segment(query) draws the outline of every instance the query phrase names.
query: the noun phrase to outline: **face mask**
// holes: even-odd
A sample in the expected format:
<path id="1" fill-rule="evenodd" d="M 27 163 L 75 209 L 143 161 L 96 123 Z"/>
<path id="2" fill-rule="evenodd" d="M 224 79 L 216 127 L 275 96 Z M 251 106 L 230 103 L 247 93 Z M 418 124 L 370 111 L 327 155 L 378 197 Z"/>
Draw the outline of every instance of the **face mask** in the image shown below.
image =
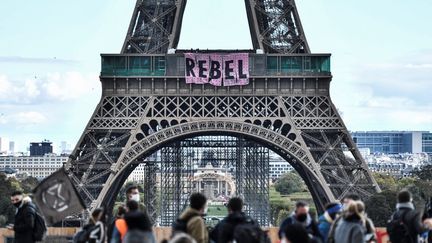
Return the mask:
<path id="1" fill-rule="evenodd" d="M 132 194 L 130 198 L 130 200 L 132 200 L 138 202 L 140 201 L 140 195 L 138 194 Z"/>
<path id="2" fill-rule="evenodd" d="M 12 204 L 17 208 L 19 208 L 21 205 L 22 201 L 17 202 Z"/>
<path id="3" fill-rule="evenodd" d="M 307 218 L 307 214 L 298 214 L 300 215 L 296 215 L 298 216 L 296 217 L 299 222 L 305 222 Z"/>

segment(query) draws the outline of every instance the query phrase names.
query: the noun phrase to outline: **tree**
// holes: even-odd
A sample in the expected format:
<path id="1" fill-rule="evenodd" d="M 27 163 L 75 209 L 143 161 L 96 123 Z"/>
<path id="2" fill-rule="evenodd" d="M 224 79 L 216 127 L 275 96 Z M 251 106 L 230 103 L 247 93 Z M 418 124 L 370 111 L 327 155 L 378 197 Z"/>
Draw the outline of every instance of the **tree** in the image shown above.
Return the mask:
<path id="1" fill-rule="evenodd" d="M 5 216 L 3 217 L 7 220 L 4 222 L 9 223 L 13 222 L 15 212 L 15 208 L 14 207 L 10 202 L 10 196 L 13 191 L 17 190 L 21 190 L 20 182 L 14 178 L 13 177 L 9 178 L 7 178 L 5 174 L 0 173 L 0 215 Z M 6 226 L 4 225 L 0 225 L 1 226 Z"/>
<path id="2" fill-rule="evenodd" d="M 39 184 L 39 181 L 34 177 L 30 177 L 30 176 L 25 179 L 21 181 L 21 188 L 22 188 L 24 193 L 31 193 L 35 187 Z"/>
<path id="3" fill-rule="evenodd" d="M 288 172 L 280 177 L 277 181 L 275 185 L 275 189 L 283 195 L 285 195 L 297 192 L 302 192 L 307 191 L 307 189 L 306 185 L 303 180 L 297 173 L 293 172 Z"/>
<path id="4" fill-rule="evenodd" d="M 394 177 L 393 176 L 381 173 L 373 172 L 375 173 L 372 173 L 374 177 L 381 189 L 381 190 L 385 190 L 396 191 L 397 189 L 397 183 Z"/>
<path id="5" fill-rule="evenodd" d="M 389 204 L 388 199 L 385 194 L 381 193 L 372 196 L 365 202 L 366 206 L 366 211 L 368 215 L 377 227 L 385 227 L 387 221 L 390 217 L 394 210 L 390 206 L 390 202 Z M 391 194 L 393 194 L 392 191 Z"/>
<path id="6" fill-rule="evenodd" d="M 281 222 L 279 222 L 280 211 L 284 211 L 289 212 L 292 202 L 288 198 L 284 197 L 282 197 L 280 193 L 275 190 L 274 186 L 270 186 L 270 195 L 269 202 L 270 206 L 271 222 L 274 226 L 278 226 Z"/>
<path id="7" fill-rule="evenodd" d="M 432 180 L 432 165 L 428 164 L 429 165 L 425 165 L 420 168 L 416 168 L 412 173 L 415 177 L 417 177 L 422 180 Z"/>

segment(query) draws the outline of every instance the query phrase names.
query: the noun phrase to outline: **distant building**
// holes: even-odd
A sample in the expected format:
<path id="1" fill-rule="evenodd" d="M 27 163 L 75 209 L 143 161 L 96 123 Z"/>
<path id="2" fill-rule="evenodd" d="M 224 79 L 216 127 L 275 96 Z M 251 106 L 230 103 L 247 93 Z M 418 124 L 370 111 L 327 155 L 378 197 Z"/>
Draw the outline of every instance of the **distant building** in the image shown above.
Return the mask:
<path id="1" fill-rule="evenodd" d="M 285 160 L 279 156 L 273 153 L 272 153 L 270 157 L 269 166 L 269 170 L 270 178 L 274 180 L 275 179 L 279 178 L 281 176 L 286 173 L 294 170 L 294 168 Z"/>
<path id="2" fill-rule="evenodd" d="M 422 152 L 428 153 L 430 161 L 432 161 L 432 133 L 423 133 L 422 136 Z"/>
<path id="3" fill-rule="evenodd" d="M 16 173 L 22 174 L 25 173 L 29 176 L 35 177 L 39 179 L 42 179 L 50 175 L 61 167 L 65 163 L 67 162 L 68 156 L 58 156 L 54 154 L 48 154 L 44 156 L 0 156 L 0 170 L 8 170 L 7 168 L 18 171 Z"/>
<path id="4" fill-rule="evenodd" d="M 351 135 L 354 141 L 359 149 L 364 148 L 369 148 L 371 153 L 396 154 L 406 153 L 410 153 L 414 154 L 423 152 L 428 154 L 432 158 L 432 133 L 425 131 L 358 131 L 356 132 L 352 132 Z"/>
<path id="5" fill-rule="evenodd" d="M 227 168 L 218 167 L 214 167 L 211 162 L 208 162 L 206 166 L 200 166 L 197 170 L 193 177 L 193 185 L 194 191 L 203 193 L 208 198 L 212 200 L 219 199 L 224 200 L 231 197 L 235 194 L 235 183 L 233 177 Z"/>
<path id="6" fill-rule="evenodd" d="M 71 146 L 70 144 L 65 141 L 61 141 L 60 150 L 60 154 L 70 154 L 72 153 Z"/>
<path id="7" fill-rule="evenodd" d="M 5 137 L 0 137 L 0 154 L 7 154 L 8 152 L 7 143 L 7 139 L 3 138 Z"/>
<path id="8" fill-rule="evenodd" d="M 393 155 L 385 154 L 371 154 L 365 157 L 366 162 L 368 166 L 371 171 L 376 172 L 382 173 L 398 177 L 403 177 L 410 176 L 413 170 L 422 166 L 428 163 L 428 156 L 426 153 L 410 154 L 407 153 L 403 154 L 391 154 Z"/>
<path id="9" fill-rule="evenodd" d="M 47 154 L 52 154 L 53 152 L 52 142 L 46 141 L 47 140 L 40 142 L 34 142 L 30 143 L 30 156 L 43 156 Z"/>
<path id="10" fill-rule="evenodd" d="M 9 151 L 8 151 L 10 155 L 13 155 L 15 152 L 15 142 L 14 141 L 10 141 L 9 144 Z"/>

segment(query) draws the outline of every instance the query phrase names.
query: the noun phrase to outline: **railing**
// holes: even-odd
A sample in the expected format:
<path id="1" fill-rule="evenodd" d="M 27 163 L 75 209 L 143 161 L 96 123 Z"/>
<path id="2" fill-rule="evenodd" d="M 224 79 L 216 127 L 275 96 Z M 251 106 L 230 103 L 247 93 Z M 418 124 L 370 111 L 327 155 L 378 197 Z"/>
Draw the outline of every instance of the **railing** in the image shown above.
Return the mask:
<path id="1" fill-rule="evenodd" d="M 290 77 L 293 76 L 330 76 L 330 54 L 287 54 L 283 55 L 277 54 L 249 54 L 249 72 L 251 77 L 268 76 Z M 174 76 L 179 77 L 184 76 L 185 70 L 185 63 L 183 54 L 152 55 L 132 54 L 125 55 L 119 54 L 102 54 L 102 63 L 101 76 L 168 76 Z"/>

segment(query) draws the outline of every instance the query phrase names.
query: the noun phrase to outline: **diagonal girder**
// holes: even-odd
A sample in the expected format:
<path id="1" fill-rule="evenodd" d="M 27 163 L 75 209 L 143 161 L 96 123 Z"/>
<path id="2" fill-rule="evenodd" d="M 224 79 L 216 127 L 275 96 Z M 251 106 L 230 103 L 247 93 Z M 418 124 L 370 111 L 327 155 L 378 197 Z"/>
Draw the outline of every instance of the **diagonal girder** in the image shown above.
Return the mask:
<path id="1" fill-rule="evenodd" d="M 310 53 L 310 51 L 297 10 L 294 0 L 245 0 L 245 1 L 252 41 L 254 49 L 261 49 L 266 53 Z"/>
<path id="2" fill-rule="evenodd" d="M 137 0 L 123 46 L 121 53 L 167 53 L 169 48 L 176 48 L 179 38 L 183 14 L 186 4 L 186 0 L 177 0 L 149 1 Z"/>

